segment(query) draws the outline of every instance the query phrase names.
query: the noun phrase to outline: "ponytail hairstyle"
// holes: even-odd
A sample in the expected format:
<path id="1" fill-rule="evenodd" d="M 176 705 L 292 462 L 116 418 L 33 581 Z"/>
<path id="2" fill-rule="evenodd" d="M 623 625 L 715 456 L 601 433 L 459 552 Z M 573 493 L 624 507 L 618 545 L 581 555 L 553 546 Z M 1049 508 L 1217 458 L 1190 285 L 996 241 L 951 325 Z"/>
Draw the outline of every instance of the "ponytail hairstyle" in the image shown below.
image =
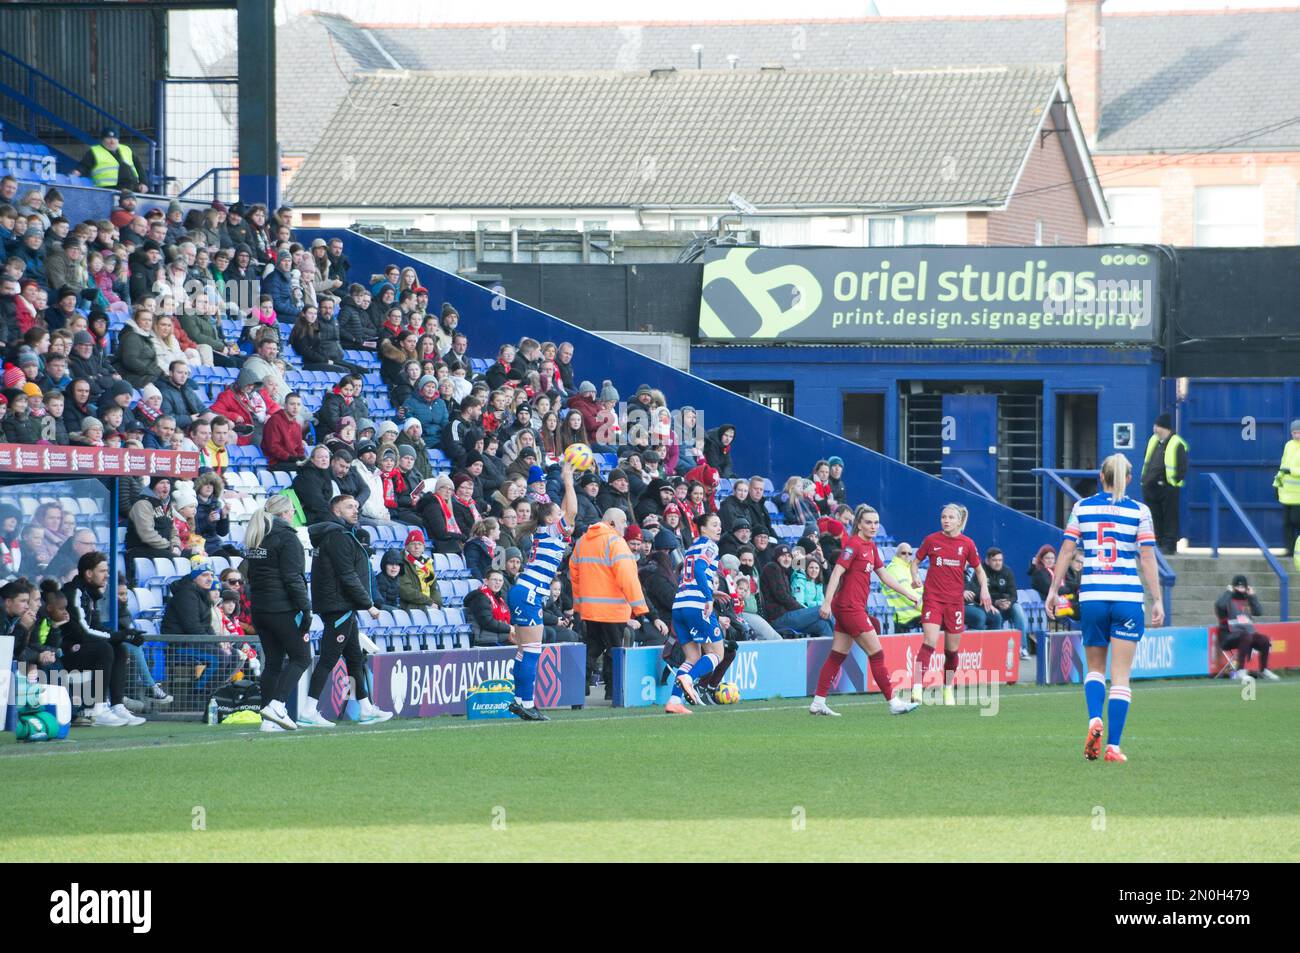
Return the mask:
<path id="1" fill-rule="evenodd" d="M 282 494 L 277 494 L 269 497 L 264 505 L 253 513 L 247 525 L 245 533 L 245 549 L 259 548 L 273 526 L 273 518 L 277 516 L 291 518 L 294 512 L 293 504 L 290 498 Z"/>
<path id="2" fill-rule="evenodd" d="M 965 506 L 955 503 L 949 503 L 944 506 L 940 513 L 951 510 L 957 513 L 959 520 L 958 531 L 963 532 L 966 526 L 968 518 L 968 511 Z"/>
<path id="3" fill-rule="evenodd" d="M 552 502 L 533 505 L 532 515 L 529 521 L 518 526 L 514 534 L 517 539 L 535 535 L 539 528 L 550 525 L 548 521 L 553 522 L 552 517 L 560 512 L 559 504 Z"/>
<path id="4" fill-rule="evenodd" d="M 879 515 L 877 510 L 868 504 L 863 503 L 859 505 L 854 512 L 851 535 L 857 535 L 858 527 L 864 517 L 870 515 Z"/>
<path id="5" fill-rule="evenodd" d="M 1124 497 L 1131 474 L 1131 464 L 1127 457 L 1120 453 L 1116 453 L 1104 459 L 1100 471 L 1100 476 L 1103 488 L 1110 490 L 1111 504 L 1118 504 Z"/>

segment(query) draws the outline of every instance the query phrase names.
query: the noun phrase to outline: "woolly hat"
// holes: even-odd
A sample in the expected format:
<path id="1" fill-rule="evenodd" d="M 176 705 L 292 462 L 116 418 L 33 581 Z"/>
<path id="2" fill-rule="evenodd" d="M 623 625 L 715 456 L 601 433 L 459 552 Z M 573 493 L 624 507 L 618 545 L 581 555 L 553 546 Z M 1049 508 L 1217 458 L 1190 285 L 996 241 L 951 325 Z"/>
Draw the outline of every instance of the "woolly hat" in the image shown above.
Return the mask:
<path id="1" fill-rule="evenodd" d="M 391 433 L 395 435 L 400 432 L 396 423 L 391 420 L 384 420 L 378 425 L 376 433 L 381 437 L 387 433 Z"/>
<path id="2" fill-rule="evenodd" d="M 1289 429 L 1293 432 L 1300 429 L 1300 418 L 1291 421 Z"/>
<path id="3" fill-rule="evenodd" d="M 21 369 L 17 366 L 11 366 L 5 369 L 3 376 L 3 383 L 5 388 L 19 388 L 26 380 L 25 375 Z"/>
<path id="4" fill-rule="evenodd" d="M 463 485 L 467 483 L 472 485 L 474 482 L 474 478 L 468 474 L 462 472 L 456 474 L 452 479 L 453 485 L 457 491 Z"/>
<path id="5" fill-rule="evenodd" d="M 143 386 L 140 390 L 141 400 L 147 400 L 154 397 L 161 398 L 161 394 L 158 388 L 154 384 L 150 383 Z"/>
<path id="6" fill-rule="evenodd" d="M 657 550 L 672 550 L 678 548 L 680 541 L 680 537 L 670 529 L 662 528 L 655 536 L 652 545 L 652 549 Z"/>
<path id="7" fill-rule="evenodd" d="M 539 466 L 535 465 L 529 468 L 527 480 L 529 484 L 545 481 L 545 471 Z"/>
<path id="8" fill-rule="evenodd" d="M 418 455 L 415 449 L 409 445 L 403 444 L 398 446 L 397 451 L 399 458 L 411 457 L 413 459 L 417 459 Z"/>
<path id="9" fill-rule="evenodd" d="M 738 571 L 740 567 L 740 562 L 738 556 L 731 553 L 720 556 L 719 563 L 720 568 L 725 572 L 729 572 L 733 573 Z"/>
<path id="10" fill-rule="evenodd" d="M 178 485 L 172 494 L 171 498 L 173 506 L 178 510 L 185 506 L 197 506 L 197 497 L 195 493 L 191 488 L 182 485 Z"/>
<path id="11" fill-rule="evenodd" d="M 405 539 L 404 545 L 408 546 L 414 541 L 425 542 L 425 537 L 423 532 L 419 528 L 414 528 L 410 530 Z"/>
<path id="12" fill-rule="evenodd" d="M 79 346 L 88 344 L 93 346 L 95 343 L 95 338 L 87 331 L 83 330 L 75 333 L 73 339 L 73 346 Z"/>
<path id="13" fill-rule="evenodd" d="M 516 547 L 508 547 L 504 550 L 503 559 L 508 562 L 511 559 L 520 559 L 522 562 L 522 553 L 520 549 Z"/>
<path id="14" fill-rule="evenodd" d="M 17 366 L 21 367 L 31 364 L 40 365 L 40 360 L 35 351 L 25 346 L 19 349 L 17 362 Z"/>
<path id="15" fill-rule="evenodd" d="M 357 418 L 355 422 L 356 432 L 358 435 L 368 429 L 374 431 L 376 427 L 373 421 L 367 418 Z"/>
<path id="16" fill-rule="evenodd" d="M 828 466 L 844 466 L 844 462 L 842 458 L 838 456 L 832 456 L 827 459 Z"/>
<path id="17" fill-rule="evenodd" d="M 588 393 L 595 394 L 598 390 L 591 381 L 583 380 L 579 385 L 579 393 Z"/>
<path id="18" fill-rule="evenodd" d="M 28 382 L 22 385 L 23 392 L 27 395 L 29 399 L 37 397 L 43 398 L 43 392 L 39 386 L 32 382 Z"/>
<path id="19" fill-rule="evenodd" d="M 618 392 L 609 380 L 604 380 L 600 391 L 599 398 L 602 401 L 611 401 L 618 402 L 620 398 Z"/>
<path id="20" fill-rule="evenodd" d="M 439 383 L 435 375 L 429 374 L 425 374 L 419 378 L 417 390 L 422 391 L 425 386 L 432 384 L 436 387 Z"/>
<path id="21" fill-rule="evenodd" d="M 82 418 L 80 433 L 84 435 L 90 431 L 97 429 L 102 432 L 105 428 L 99 419 L 89 416 Z M 165 477 L 162 479 L 170 479 Z"/>
<path id="22" fill-rule="evenodd" d="M 624 535 L 625 542 L 640 541 L 643 537 L 641 529 L 635 524 L 631 524 L 627 526 Z"/>
<path id="23" fill-rule="evenodd" d="M 398 456 L 398 451 L 393 446 L 389 445 L 384 448 L 380 455 L 381 459 L 390 457 L 396 459 Z"/>
<path id="24" fill-rule="evenodd" d="M 1155 420 L 1155 425 L 1170 430 L 1174 430 L 1172 416 L 1167 413 L 1161 413 Z"/>

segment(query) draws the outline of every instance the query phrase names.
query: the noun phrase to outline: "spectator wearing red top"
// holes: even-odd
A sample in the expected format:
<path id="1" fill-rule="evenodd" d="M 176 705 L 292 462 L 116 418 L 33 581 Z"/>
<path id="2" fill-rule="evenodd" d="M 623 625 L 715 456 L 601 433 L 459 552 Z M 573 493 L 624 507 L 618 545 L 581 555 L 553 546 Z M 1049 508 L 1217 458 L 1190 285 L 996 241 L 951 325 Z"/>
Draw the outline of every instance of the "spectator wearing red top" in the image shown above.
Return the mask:
<path id="1" fill-rule="evenodd" d="M 238 445 L 254 444 L 254 431 L 261 428 L 267 417 L 265 403 L 257 392 L 261 382 L 253 370 L 244 367 L 233 384 L 221 392 L 211 406 L 212 412 L 230 419 L 239 435 Z"/>
<path id="2" fill-rule="evenodd" d="M 830 482 L 830 470 L 829 463 L 825 460 L 819 460 L 814 465 L 811 477 L 813 485 L 813 498 L 820 513 L 824 516 L 830 515 L 834 504 L 838 502 L 834 496 Z"/>
<path id="3" fill-rule="evenodd" d="M 307 454 L 304 429 L 299 421 L 302 405 L 300 396 L 293 391 L 286 396 L 284 406 L 277 412 L 269 416 L 263 429 L 261 448 L 271 469 L 294 471 L 305 462 Z"/>
<path id="4" fill-rule="evenodd" d="M 510 611 L 505 599 L 500 593 L 505 579 L 501 569 L 490 570 L 482 587 L 466 597 L 464 607 L 473 631 L 474 646 L 495 646 L 508 644 L 511 632 Z"/>

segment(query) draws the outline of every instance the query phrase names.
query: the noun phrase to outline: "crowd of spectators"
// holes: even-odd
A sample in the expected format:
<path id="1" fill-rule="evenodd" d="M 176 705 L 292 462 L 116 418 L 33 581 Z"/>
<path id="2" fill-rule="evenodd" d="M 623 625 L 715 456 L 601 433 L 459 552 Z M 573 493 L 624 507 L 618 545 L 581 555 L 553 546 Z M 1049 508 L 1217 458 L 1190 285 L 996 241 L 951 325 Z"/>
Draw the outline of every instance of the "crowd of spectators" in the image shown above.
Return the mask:
<path id="1" fill-rule="evenodd" d="M 122 483 L 121 505 L 128 573 L 136 558 L 191 558 L 195 570 L 171 582 L 162 632 L 255 635 L 248 603 L 239 586 L 213 579 L 208 557 L 240 558 L 235 504 L 243 495 L 229 481 L 232 449 L 257 448 L 268 471 L 286 472 L 300 527 L 334 520 L 330 502 L 342 494 L 357 499 L 362 527 L 390 527 L 403 542 L 375 557 L 371 600 L 382 610 L 443 606 L 435 555 L 458 554 L 476 581 L 463 606 L 477 646 L 507 642 L 510 621 L 503 598 L 532 546 L 525 529 L 537 504 L 560 499 L 559 460 L 573 442 L 612 457 L 579 478 L 575 538 L 613 508 L 622 509 L 644 589 L 661 617 L 669 618 L 680 564 L 704 514 L 718 512 L 723 530 L 717 607 L 731 638 L 768 639 L 830 635 L 830 623 L 818 614 L 826 583 L 853 521 L 840 457 L 831 457 L 784 481 L 778 494 L 767 475 L 738 475 L 731 453 L 740 435 L 731 423 L 707 429 L 695 407 L 672 408 L 653 382 L 640 384 L 626 401 L 610 379 L 585 379 L 572 343 L 533 340 L 476 342 L 475 352 L 496 358 L 476 365 L 453 303 L 433 304 L 413 269 L 390 265 L 379 274 L 355 274 L 340 240 L 295 242 L 290 210 L 220 203 L 186 213 L 177 203 L 136 215 L 136 196 L 124 191 L 108 220 L 73 223 L 64 218 L 57 190 L 25 190 L 16 204 L 0 200 L 4 269 L 0 291 L 0 329 L 4 358 L 0 421 L 4 441 L 190 450 L 199 454 L 200 477 L 188 483 L 161 476 Z M 10 578 L 53 562 L 63 575 L 75 570 L 78 543 L 62 515 L 49 511 L 23 529 L 9 514 L 0 519 L 0 551 Z M 997 612 L 971 625 L 1025 627 L 1010 572 L 990 549 L 987 567 Z M 544 612 L 548 642 L 583 638 L 563 573 Z M 333 381 L 318 401 L 294 388 L 303 371 L 325 372 Z M 205 394 L 196 375 L 225 385 Z M 650 643 L 663 637 L 646 626 L 636 637 Z M 905 549 L 896 570 L 910 578 Z"/>

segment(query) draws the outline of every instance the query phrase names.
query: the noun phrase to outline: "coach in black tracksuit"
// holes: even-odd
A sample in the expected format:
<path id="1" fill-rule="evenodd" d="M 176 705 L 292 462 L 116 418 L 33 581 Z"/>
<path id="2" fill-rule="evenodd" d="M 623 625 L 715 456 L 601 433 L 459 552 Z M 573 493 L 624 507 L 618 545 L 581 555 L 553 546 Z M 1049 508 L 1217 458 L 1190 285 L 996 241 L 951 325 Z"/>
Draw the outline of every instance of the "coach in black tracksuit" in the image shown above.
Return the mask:
<path id="1" fill-rule="evenodd" d="M 363 706 L 368 696 L 365 662 L 358 635 L 358 613 L 368 611 L 374 616 L 379 616 L 372 597 L 369 553 L 366 544 L 358 533 L 359 507 L 354 497 L 343 495 L 334 498 L 331 504 L 331 518 L 308 528 L 311 542 L 317 553 L 313 563 L 311 586 L 313 604 L 324 622 L 319 659 L 311 677 L 308 693 L 311 699 L 318 700 L 340 656 L 345 659 L 349 676 L 355 681 L 356 700 Z"/>
<path id="2" fill-rule="evenodd" d="M 247 531 L 244 569 L 252 610 L 252 618 L 262 645 L 265 666 L 261 682 L 263 706 L 273 702 L 283 703 L 311 663 L 308 636 L 313 616 L 306 583 L 304 548 L 291 523 L 295 511 L 289 497 L 277 495 L 269 498 L 262 511 L 253 515 Z"/>

